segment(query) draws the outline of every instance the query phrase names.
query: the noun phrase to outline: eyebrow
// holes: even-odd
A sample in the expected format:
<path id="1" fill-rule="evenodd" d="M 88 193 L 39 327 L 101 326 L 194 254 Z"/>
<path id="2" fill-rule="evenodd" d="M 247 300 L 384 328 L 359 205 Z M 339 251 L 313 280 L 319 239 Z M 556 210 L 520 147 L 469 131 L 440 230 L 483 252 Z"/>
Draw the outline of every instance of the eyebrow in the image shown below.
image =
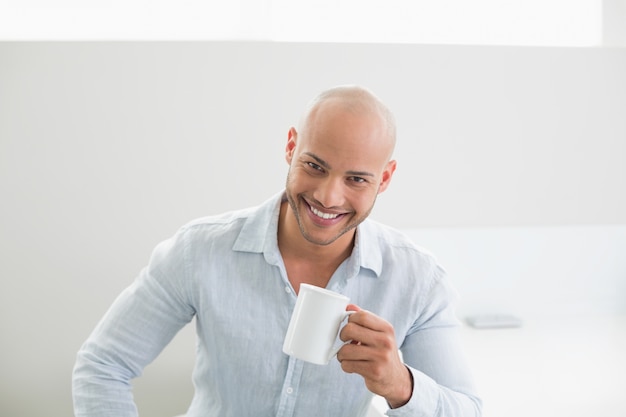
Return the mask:
<path id="1" fill-rule="evenodd" d="M 326 161 L 314 154 L 310 152 L 304 152 L 304 154 L 316 160 L 317 163 L 321 166 L 326 169 L 332 169 L 330 165 Z M 372 173 L 364 171 L 352 171 L 350 170 L 345 173 L 349 175 L 358 176 L 374 177 L 376 176 Z"/>

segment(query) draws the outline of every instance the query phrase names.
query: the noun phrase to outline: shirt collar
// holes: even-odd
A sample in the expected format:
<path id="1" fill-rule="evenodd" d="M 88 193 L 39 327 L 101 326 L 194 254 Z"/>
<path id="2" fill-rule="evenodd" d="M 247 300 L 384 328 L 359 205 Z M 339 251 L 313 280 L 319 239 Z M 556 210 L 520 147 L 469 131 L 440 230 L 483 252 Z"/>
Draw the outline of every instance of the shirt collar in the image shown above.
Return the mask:
<path id="1" fill-rule="evenodd" d="M 243 226 L 233 246 L 233 250 L 237 251 L 261 253 L 272 247 L 277 251 L 277 238 L 278 220 L 281 202 L 283 201 L 284 191 L 276 194 L 256 208 L 252 209 Z"/>
<path id="2" fill-rule="evenodd" d="M 365 219 L 357 228 L 355 243 L 355 247 L 352 253 L 358 256 L 357 260 L 362 268 L 366 268 L 372 271 L 379 277 L 381 273 L 383 261 L 382 256 L 384 242 L 377 231 L 376 223 L 370 219 Z"/>
<path id="3" fill-rule="evenodd" d="M 263 253 L 267 261 L 272 264 L 277 264 L 280 258 L 277 241 L 278 221 L 281 203 L 286 200 L 285 193 L 281 191 L 253 210 L 246 220 L 233 246 L 233 250 L 246 252 Z M 381 236 L 376 232 L 378 229 L 374 221 L 367 219 L 357 227 L 355 245 L 349 263 L 359 267 L 369 269 L 379 276 L 382 268 L 382 243 Z"/>

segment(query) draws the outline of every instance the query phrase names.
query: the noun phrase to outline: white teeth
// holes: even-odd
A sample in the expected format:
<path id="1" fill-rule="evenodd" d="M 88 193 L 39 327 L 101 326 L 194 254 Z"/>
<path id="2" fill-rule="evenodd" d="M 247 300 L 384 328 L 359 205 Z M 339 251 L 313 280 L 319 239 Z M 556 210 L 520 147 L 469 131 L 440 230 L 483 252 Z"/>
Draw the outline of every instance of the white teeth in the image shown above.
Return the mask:
<path id="1" fill-rule="evenodd" d="M 311 206 L 310 207 L 311 209 L 314 214 L 319 217 L 325 219 L 333 219 L 337 217 L 339 215 L 337 214 L 324 213 L 318 210 Z"/>

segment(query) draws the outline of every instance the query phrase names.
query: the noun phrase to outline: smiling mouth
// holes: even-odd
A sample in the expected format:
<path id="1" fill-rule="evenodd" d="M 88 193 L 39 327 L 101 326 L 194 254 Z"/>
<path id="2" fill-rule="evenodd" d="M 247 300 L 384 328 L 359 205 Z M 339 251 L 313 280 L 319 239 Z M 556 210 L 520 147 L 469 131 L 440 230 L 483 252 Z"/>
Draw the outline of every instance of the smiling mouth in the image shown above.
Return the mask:
<path id="1" fill-rule="evenodd" d="M 309 207 L 312 213 L 318 217 L 325 220 L 329 220 L 334 219 L 340 216 L 340 214 L 326 213 L 319 210 L 309 205 Z"/>

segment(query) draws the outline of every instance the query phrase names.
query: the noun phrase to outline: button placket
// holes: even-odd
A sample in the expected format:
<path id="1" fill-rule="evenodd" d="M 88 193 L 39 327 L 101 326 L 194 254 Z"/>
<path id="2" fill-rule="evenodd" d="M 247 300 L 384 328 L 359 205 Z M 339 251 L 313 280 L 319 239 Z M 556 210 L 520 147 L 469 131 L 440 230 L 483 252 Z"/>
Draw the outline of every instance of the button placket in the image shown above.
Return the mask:
<path id="1" fill-rule="evenodd" d="M 277 417 L 291 417 L 294 413 L 298 387 L 301 379 L 304 363 L 303 361 L 290 357 L 289 360 L 287 371 L 283 385 L 282 393 L 278 410 Z"/>

